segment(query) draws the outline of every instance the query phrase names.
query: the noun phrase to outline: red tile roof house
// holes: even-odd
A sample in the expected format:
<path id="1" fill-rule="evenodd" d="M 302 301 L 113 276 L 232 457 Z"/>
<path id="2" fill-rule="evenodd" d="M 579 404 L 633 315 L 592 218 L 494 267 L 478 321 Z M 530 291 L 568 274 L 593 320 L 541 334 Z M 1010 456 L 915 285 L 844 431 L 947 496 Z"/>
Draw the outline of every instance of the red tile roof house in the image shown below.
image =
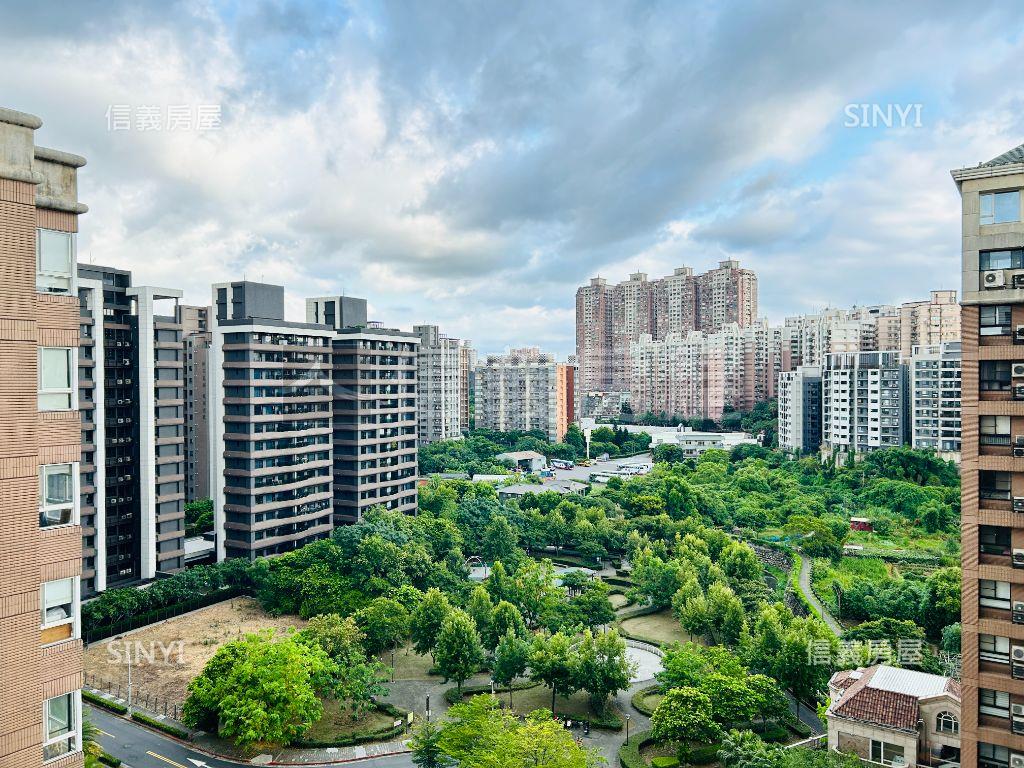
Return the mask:
<path id="1" fill-rule="evenodd" d="M 959 682 L 951 678 L 883 665 L 839 671 L 829 681 L 830 703 L 827 712 L 829 749 L 858 755 L 867 764 L 912 768 L 916 766 L 941 766 L 945 768 L 959 765 L 961 706 Z"/>

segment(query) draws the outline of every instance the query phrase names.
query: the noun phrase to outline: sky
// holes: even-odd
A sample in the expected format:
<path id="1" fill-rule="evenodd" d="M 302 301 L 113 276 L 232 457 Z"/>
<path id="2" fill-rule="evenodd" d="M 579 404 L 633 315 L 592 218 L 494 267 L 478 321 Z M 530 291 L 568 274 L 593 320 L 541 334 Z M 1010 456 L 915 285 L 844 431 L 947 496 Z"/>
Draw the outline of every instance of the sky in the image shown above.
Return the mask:
<path id="1" fill-rule="evenodd" d="M 614 283 L 639 270 L 657 277 L 685 264 L 701 272 L 730 257 L 758 272 L 760 313 L 772 320 L 829 307 L 924 299 L 931 288 L 959 288 L 959 198 L 948 171 L 987 160 L 1024 142 L 1024 25 L 1018 2 L 624 2 L 405 0 L 394 2 L 99 0 L 24 3 L 0 0 L 0 105 L 42 117 L 36 143 L 85 155 L 78 192 L 91 211 L 80 221 L 79 260 L 133 270 L 135 283 L 184 289 L 185 302 L 209 304 L 210 283 L 243 278 L 285 285 L 289 319 L 303 320 L 305 296 L 344 294 L 368 298 L 371 318 L 395 328 L 430 322 L 488 353 L 531 344 L 563 356 L 574 352 L 575 290 L 597 274 Z"/>

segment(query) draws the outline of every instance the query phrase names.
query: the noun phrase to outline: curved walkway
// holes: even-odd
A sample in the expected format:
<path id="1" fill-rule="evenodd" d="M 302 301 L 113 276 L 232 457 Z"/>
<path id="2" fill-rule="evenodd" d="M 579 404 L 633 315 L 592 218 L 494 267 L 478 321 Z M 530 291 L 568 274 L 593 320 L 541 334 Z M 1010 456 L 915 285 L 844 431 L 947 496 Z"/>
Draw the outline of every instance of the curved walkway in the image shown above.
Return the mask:
<path id="1" fill-rule="evenodd" d="M 837 636 L 841 636 L 844 630 L 842 626 L 830 613 L 827 608 L 817 597 L 814 593 L 811 584 L 812 561 L 809 557 L 801 555 L 801 568 L 798 581 L 801 591 L 808 602 L 817 611 L 831 631 Z"/>

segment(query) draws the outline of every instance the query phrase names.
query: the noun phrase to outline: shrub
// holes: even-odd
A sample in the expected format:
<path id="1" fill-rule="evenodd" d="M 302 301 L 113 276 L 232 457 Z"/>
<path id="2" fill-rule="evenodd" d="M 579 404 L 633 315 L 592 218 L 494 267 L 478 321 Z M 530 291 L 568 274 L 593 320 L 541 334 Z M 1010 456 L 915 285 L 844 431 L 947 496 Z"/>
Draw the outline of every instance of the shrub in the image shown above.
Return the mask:
<path id="1" fill-rule="evenodd" d="M 694 765 L 704 765 L 712 763 L 717 759 L 718 753 L 721 748 L 721 744 L 717 743 L 697 748 L 691 750 L 689 757 L 689 762 Z"/>
<path id="2" fill-rule="evenodd" d="M 127 708 L 123 705 L 87 690 L 82 690 L 82 698 L 86 701 L 92 704 L 116 713 L 120 715 L 127 715 Z"/>
<path id="3" fill-rule="evenodd" d="M 112 768 L 118 768 L 121 764 L 121 760 L 103 751 L 98 758 L 100 762 Z"/>
<path id="4" fill-rule="evenodd" d="M 303 739 L 293 740 L 289 746 L 312 749 L 354 746 L 369 742 L 390 740 L 403 733 L 407 723 L 408 712 L 387 703 L 375 703 L 376 711 L 386 714 L 396 721 L 401 720 L 402 724 L 398 726 L 391 725 L 374 730 L 360 731 L 328 740 L 315 740 Z"/>
<path id="5" fill-rule="evenodd" d="M 653 740 L 650 729 L 631 734 L 629 744 L 623 744 L 618 753 L 619 763 L 622 768 L 647 768 L 647 764 L 640 754 L 641 748 L 653 742 Z"/>
<path id="6" fill-rule="evenodd" d="M 787 724 L 790 729 L 797 735 L 803 738 L 808 738 L 813 735 L 813 730 L 806 724 L 801 721 L 795 719 Z"/>
<path id="7" fill-rule="evenodd" d="M 677 757 L 672 757 L 666 756 L 664 757 L 656 757 L 652 758 L 651 763 L 652 768 L 675 768 L 680 765 Z"/>
<path id="8" fill-rule="evenodd" d="M 645 704 L 645 698 L 651 694 L 660 693 L 661 689 L 661 685 L 657 684 L 640 689 L 631 698 L 631 706 L 635 709 L 648 717 L 653 714 L 653 709 Z"/>
<path id="9" fill-rule="evenodd" d="M 188 732 L 169 724 L 142 714 L 138 712 L 132 712 L 131 719 L 142 724 L 155 729 L 182 740 L 187 740 L 191 737 Z"/>

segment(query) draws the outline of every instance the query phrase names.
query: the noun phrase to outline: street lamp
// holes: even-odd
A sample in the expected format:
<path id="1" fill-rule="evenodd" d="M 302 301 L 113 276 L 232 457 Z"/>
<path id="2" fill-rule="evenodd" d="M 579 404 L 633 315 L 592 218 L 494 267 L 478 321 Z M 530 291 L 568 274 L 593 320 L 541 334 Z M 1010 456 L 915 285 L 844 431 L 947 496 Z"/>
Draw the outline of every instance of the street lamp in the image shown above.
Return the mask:
<path id="1" fill-rule="evenodd" d="M 430 697 L 429 693 L 426 697 L 425 716 L 427 722 L 430 722 L 431 711 L 430 708 Z"/>
<path id="2" fill-rule="evenodd" d="M 495 694 L 495 682 L 493 678 L 490 681 L 490 689 L 492 698 Z"/>
<path id="3" fill-rule="evenodd" d="M 626 724 L 626 737 L 625 744 L 628 745 L 629 743 L 629 726 L 631 718 L 630 714 L 627 713 L 625 716 Z"/>

